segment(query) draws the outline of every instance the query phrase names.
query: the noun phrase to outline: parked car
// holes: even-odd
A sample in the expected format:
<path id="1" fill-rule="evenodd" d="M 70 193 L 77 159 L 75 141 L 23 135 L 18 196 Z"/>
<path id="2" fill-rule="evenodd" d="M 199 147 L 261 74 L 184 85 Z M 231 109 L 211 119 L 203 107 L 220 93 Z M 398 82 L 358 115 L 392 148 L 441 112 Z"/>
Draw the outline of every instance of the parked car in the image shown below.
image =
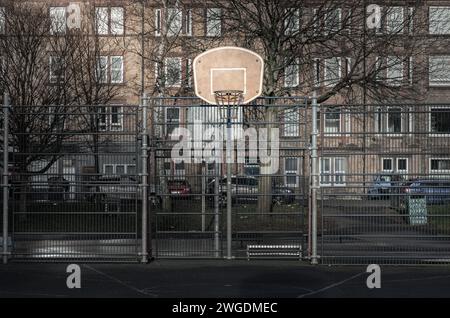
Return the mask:
<path id="1" fill-rule="evenodd" d="M 231 181 L 231 193 L 233 202 L 253 201 L 257 201 L 259 192 L 259 182 L 256 177 L 246 176 L 232 176 Z M 272 204 L 287 204 L 295 202 L 295 191 L 288 187 L 272 184 Z M 219 205 L 226 205 L 227 187 L 227 179 L 226 177 L 219 180 Z M 215 179 L 213 179 L 208 183 L 207 192 L 209 195 L 210 200 L 213 200 L 215 191 Z"/>
<path id="2" fill-rule="evenodd" d="M 168 193 L 172 198 L 186 198 L 190 197 L 190 194 L 192 194 L 192 190 L 191 186 L 187 180 L 183 180 L 182 179 L 178 180 L 171 180 L 167 181 L 167 185 Z"/>
<path id="3" fill-rule="evenodd" d="M 401 187 L 398 188 L 398 195 L 391 197 L 391 206 L 396 209 L 401 210 L 408 210 L 408 198 L 421 197 L 425 197 L 427 205 L 450 204 L 450 180 L 446 179 L 416 179 L 406 183 Z"/>
<path id="4" fill-rule="evenodd" d="M 400 174 L 390 173 L 384 174 L 379 174 L 375 176 L 373 181 L 371 185 L 369 186 L 368 191 L 368 199 L 382 199 L 388 197 L 391 192 L 400 184 L 405 181 L 403 176 Z"/>

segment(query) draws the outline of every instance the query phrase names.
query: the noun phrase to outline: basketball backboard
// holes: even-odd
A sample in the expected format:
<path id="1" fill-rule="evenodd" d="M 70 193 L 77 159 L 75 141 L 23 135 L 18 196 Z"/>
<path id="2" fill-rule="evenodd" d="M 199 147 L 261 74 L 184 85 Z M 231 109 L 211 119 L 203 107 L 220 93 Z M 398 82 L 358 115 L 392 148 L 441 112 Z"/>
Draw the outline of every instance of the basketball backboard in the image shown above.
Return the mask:
<path id="1" fill-rule="evenodd" d="M 238 47 L 219 47 L 207 51 L 197 56 L 193 62 L 195 94 L 209 104 L 216 104 L 215 92 L 220 91 L 243 91 L 243 97 L 242 104 L 250 102 L 262 94 L 264 63 L 262 58 L 256 53 L 246 49 Z"/>

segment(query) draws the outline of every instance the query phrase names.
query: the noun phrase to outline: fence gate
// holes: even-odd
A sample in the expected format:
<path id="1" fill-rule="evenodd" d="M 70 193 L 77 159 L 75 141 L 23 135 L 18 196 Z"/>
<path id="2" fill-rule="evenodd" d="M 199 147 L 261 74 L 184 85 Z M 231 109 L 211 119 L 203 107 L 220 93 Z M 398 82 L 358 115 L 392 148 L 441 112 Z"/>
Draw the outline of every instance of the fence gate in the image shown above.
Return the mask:
<path id="1" fill-rule="evenodd" d="M 135 106 L 51 106 L 13 107 L 11 114 L 11 128 L 12 154 L 10 166 L 10 207 L 12 219 L 11 230 L 13 244 L 12 260 L 67 260 L 74 259 L 86 261 L 117 261 L 137 260 L 140 242 L 139 231 L 141 198 L 140 200 L 139 129 L 139 108 Z"/>
<path id="2" fill-rule="evenodd" d="M 223 116 L 226 112 L 218 106 L 205 105 L 199 98 L 153 98 L 148 100 L 150 113 L 154 114 L 151 136 L 150 182 L 153 243 L 153 255 L 158 258 L 226 258 L 227 248 L 227 199 L 225 150 L 226 120 Z M 231 222 L 232 258 L 302 258 L 305 254 L 306 217 L 309 180 L 305 172 L 309 164 L 307 153 L 306 110 L 304 99 L 292 98 L 257 99 L 252 105 L 238 107 L 233 110 L 232 140 L 234 140 L 231 186 L 232 199 Z M 261 130 L 265 128 L 275 128 L 279 134 L 279 152 L 273 151 L 261 154 Z M 274 169 L 269 176 L 262 171 L 264 163 L 268 167 L 272 164 Z M 266 159 L 274 156 L 273 162 L 262 162 L 261 158 Z"/>
<path id="3" fill-rule="evenodd" d="M 428 104 L 390 105 L 345 105 L 321 106 L 319 147 L 320 169 L 319 213 L 321 220 L 319 253 L 324 264 L 425 264 L 450 262 L 450 159 L 449 118 L 450 110 L 449 106 Z"/>

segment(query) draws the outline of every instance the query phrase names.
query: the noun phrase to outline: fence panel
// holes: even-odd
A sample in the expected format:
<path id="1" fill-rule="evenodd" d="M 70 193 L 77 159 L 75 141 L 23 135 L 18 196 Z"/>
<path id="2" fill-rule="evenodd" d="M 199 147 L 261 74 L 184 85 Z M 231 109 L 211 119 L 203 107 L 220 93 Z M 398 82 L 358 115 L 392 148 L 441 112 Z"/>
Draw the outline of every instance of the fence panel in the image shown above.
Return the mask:
<path id="1" fill-rule="evenodd" d="M 450 107 L 443 105 L 394 105 L 347 105 L 321 106 L 320 117 L 320 192 L 319 213 L 321 217 L 321 248 L 320 252 L 323 263 L 330 264 L 412 264 L 447 263 L 450 259 Z"/>
<path id="2" fill-rule="evenodd" d="M 28 106 L 14 107 L 12 115 L 12 146 L 14 151 L 12 161 L 11 193 L 13 218 L 14 259 L 37 260 L 64 260 L 75 259 L 88 261 L 107 260 L 137 260 L 139 240 L 138 233 L 140 197 L 139 132 L 139 110 L 137 106 L 117 105 L 97 106 Z"/>
<path id="3" fill-rule="evenodd" d="M 155 257 L 191 258 L 196 257 L 218 258 L 226 256 L 227 231 L 226 144 L 226 125 L 225 110 L 217 106 L 206 105 L 198 98 L 151 98 L 149 102 L 153 119 L 154 164 L 150 177 L 154 195 L 152 211 Z M 232 257 L 249 258 L 249 247 L 278 246 L 282 249 L 288 246 L 298 245 L 303 250 L 305 241 L 308 184 L 306 147 L 308 137 L 306 121 L 306 108 L 304 99 L 286 98 L 258 99 L 254 104 L 233 108 L 232 131 L 233 148 L 231 165 L 232 221 Z M 279 153 L 269 152 L 261 154 L 261 128 L 275 128 L 279 134 Z M 257 253 L 252 253 L 252 257 L 289 257 L 300 258 L 299 253 L 261 251 Z M 268 174 L 262 169 L 276 163 L 276 169 Z M 186 129 L 181 141 L 190 141 L 180 145 L 180 129 Z M 264 162 L 273 156 L 276 162 Z M 280 124 L 286 118 L 287 124 Z"/>

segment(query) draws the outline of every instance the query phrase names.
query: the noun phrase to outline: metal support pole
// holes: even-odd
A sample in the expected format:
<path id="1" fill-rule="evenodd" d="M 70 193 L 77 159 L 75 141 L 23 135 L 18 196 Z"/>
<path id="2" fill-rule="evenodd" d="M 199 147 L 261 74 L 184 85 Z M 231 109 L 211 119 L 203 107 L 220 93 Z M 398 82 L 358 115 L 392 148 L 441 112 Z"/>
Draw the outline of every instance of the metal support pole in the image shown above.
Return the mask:
<path id="1" fill-rule="evenodd" d="M 8 248 L 8 210 L 9 188 L 8 180 L 9 162 L 8 163 L 9 145 L 8 141 L 9 139 L 9 110 L 10 112 L 9 98 L 8 94 L 4 94 L 3 113 L 4 114 L 3 121 L 3 180 L 3 231 L 3 245 L 2 252 L 3 264 L 7 264 L 9 255 Z"/>
<path id="2" fill-rule="evenodd" d="M 204 161 L 201 168 L 202 169 L 201 184 L 201 189 L 202 193 L 201 200 L 201 213 L 202 211 L 201 218 L 201 224 L 202 232 L 205 232 L 206 228 L 206 169 L 206 164 Z"/>
<path id="3" fill-rule="evenodd" d="M 311 210 L 311 264 L 315 265 L 318 264 L 317 245 L 317 200 L 318 178 L 318 174 L 317 170 L 318 166 L 317 162 L 318 160 L 317 149 L 317 137 L 318 133 L 317 120 L 317 113 L 318 109 L 316 93 L 314 91 L 312 99 L 312 126 L 311 149 L 311 176 L 312 180 L 311 191 L 311 202 L 310 206 Z"/>
<path id="4" fill-rule="evenodd" d="M 147 97 L 145 92 L 142 97 L 142 114 L 143 118 L 142 123 L 143 123 L 142 134 L 142 152 L 141 156 L 142 162 L 142 185 L 141 183 L 142 191 L 142 240 L 141 263 L 147 263 L 148 261 L 148 201 L 148 146 L 147 123 Z"/>
<path id="5" fill-rule="evenodd" d="M 231 163 L 232 158 L 231 139 L 231 128 L 232 130 L 231 121 L 231 107 L 229 104 L 227 107 L 227 139 L 226 148 L 227 156 L 226 154 L 227 166 L 227 254 L 226 259 L 232 259 L 232 203 L 231 182 L 231 177 L 232 173 L 231 168 L 232 168 Z"/>
<path id="6" fill-rule="evenodd" d="M 221 177 L 220 168 L 220 164 L 216 162 L 215 165 L 215 173 L 214 194 L 214 240 L 215 256 L 218 258 L 220 254 L 219 251 L 220 246 L 219 229 L 219 182 Z M 218 151 L 218 149 L 215 150 Z"/>

